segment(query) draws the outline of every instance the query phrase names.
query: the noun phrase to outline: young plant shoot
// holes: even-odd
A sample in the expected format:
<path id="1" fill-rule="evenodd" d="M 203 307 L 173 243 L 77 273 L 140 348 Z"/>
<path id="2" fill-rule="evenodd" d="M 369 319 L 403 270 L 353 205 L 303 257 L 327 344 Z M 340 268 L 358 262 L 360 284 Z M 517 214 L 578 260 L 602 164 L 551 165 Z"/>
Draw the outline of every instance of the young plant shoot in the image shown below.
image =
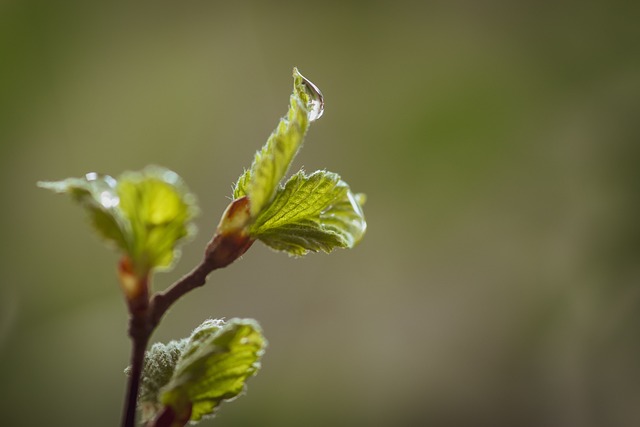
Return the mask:
<path id="1" fill-rule="evenodd" d="M 366 230 L 366 223 L 362 209 L 365 195 L 353 193 L 338 174 L 322 170 L 308 174 L 301 170 L 286 179 L 291 163 L 301 147 L 310 124 L 323 115 L 324 101 L 320 90 L 293 68 L 293 88 L 288 111 L 234 186 L 233 197 L 204 252 L 202 261 L 189 273 L 163 291 L 151 292 L 152 273 L 171 269 L 179 257 L 179 247 L 195 233 L 194 218 L 198 212 L 195 197 L 175 172 L 158 166 L 150 166 L 138 172 L 125 172 L 117 178 L 90 172 L 83 177 L 54 182 L 38 182 L 40 187 L 68 194 L 85 209 L 95 232 L 121 255 L 118 267 L 119 282 L 129 310 L 129 335 L 132 341 L 131 365 L 126 369 L 128 385 L 122 420 L 122 427 L 134 427 L 138 408 L 141 422 L 148 427 L 177 427 L 212 416 L 222 402 L 238 396 L 245 388 L 246 380 L 257 373 L 267 343 L 258 323 L 252 319 L 208 320 L 194 329 L 190 337 L 164 344 L 156 343 L 146 352 L 151 335 L 168 309 L 182 296 L 205 283 L 209 273 L 232 263 L 247 251 L 256 240 L 292 256 L 302 256 L 310 252 L 330 252 L 336 248 L 351 248 L 361 240 Z"/>

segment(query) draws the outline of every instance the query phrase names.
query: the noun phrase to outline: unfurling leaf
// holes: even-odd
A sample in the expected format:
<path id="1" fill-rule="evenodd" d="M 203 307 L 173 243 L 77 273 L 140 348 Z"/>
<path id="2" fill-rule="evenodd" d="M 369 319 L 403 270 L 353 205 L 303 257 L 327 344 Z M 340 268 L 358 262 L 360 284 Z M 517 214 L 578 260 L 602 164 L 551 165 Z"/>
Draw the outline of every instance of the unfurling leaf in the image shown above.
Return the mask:
<path id="1" fill-rule="evenodd" d="M 189 414 L 192 422 L 213 414 L 221 402 L 238 396 L 244 389 L 247 378 L 256 374 L 260 366 L 260 359 L 267 344 L 257 323 L 251 319 L 232 319 L 226 322 L 219 320 L 208 320 L 194 330 L 188 339 L 170 343 L 166 346 L 155 344 L 151 351 L 147 352 L 140 398 L 140 406 L 145 410 L 146 420 L 159 413 L 161 408 L 168 409 L 174 414 Z M 176 361 L 175 351 L 179 351 L 180 354 Z M 170 372 L 170 378 L 166 375 Z"/>
<path id="2" fill-rule="evenodd" d="M 285 251 L 292 255 L 301 256 L 310 251 L 320 251 L 329 252 L 335 248 L 352 248 L 362 237 L 366 229 L 366 223 L 361 207 L 347 185 L 337 174 L 320 170 L 308 176 L 301 170 L 289 179 L 285 186 L 279 189 L 272 204 L 260 214 L 250 229 L 250 234 L 274 249 Z"/>
<path id="3" fill-rule="evenodd" d="M 243 232 L 275 249 L 297 256 L 319 251 L 330 252 L 336 247 L 350 248 L 360 241 L 367 229 L 362 208 L 363 195 L 355 195 L 338 175 L 327 171 L 319 171 L 307 176 L 302 170 L 291 177 L 283 187 L 281 183 L 295 155 L 302 144 L 309 122 L 321 117 L 324 102 L 318 89 L 294 68 L 294 88 L 287 117 L 283 118 L 264 146 L 256 155 L 252 165 L 238 180 L 234 189 L 234 200 L 247 197 L 249 201 L 249 217 L 245 222 Z"/>
<path id="4" fill-rule="evenodd" d="M 234 193 L 234 199 L 247 195 L 251 201 L 251 213 L 254 217 L 273 199 L 280 182 L 287 172 L 292 161 L 300 148 L 309 125 L 309 110 L 312 101 L 311 94 L 303 76 L 294 68 L 293 74 L 294 80 L 294 86 L 287 115 L 281 119 L 276 129 L 269 137 L 265 145 L 257 152 L 250 168 L 239 179 L 235 186 Z"/>
<path id="5" fill-rule="evenodd" d="M 146 422 L 153 418 L 162 407 L 159 402 L 159 391 L 171 380 L 177 363 L 187 342 L 187 338 L 177 341 L 173 340 L 166 344 L 160 343 L 153 344 L 150 349 L 145 355 L 140 385 L 138 403 L 142 413 L 142 420 Z M 125 368 L 125 374 L 130 375 L 131 367 Z"/>
<path id="6" fill-rule="evenodd" d="M 135 269 L 169 269 L 179 255 L 178 244 L 195 233 L 195 227 L 191 222 L 197 211 L 194 197 L 187 189 L 181 178 L 175 172 L 157 167 L 148 167 L 141 172 L 126 172 L 119 178 L 117 188 L 122 212 L 129 220 L 130 230 L 133 238 L 128 253 L 132 260 Z"/>
<path id="7" fill-rule="evenodd" d="M 110 176 L 90 173 L 83 178 L 72 178 L 56 182 L 39 182 L 39 186 L 61 193 L 68 193 L 88 211 L 93 226 L 102 237 L 123 252 L 137 277 L 146 277 L 153 269 L 166 269 L 171 267 L 178 254 L 178 245 L 187 237 L 194 233 L 195 227 L 191 222 L 197 211 L 194 196 L 189 193 L 181 179 L 175 172 L 160 167 L 150 166 L 139 172 L 125 172 L 117 180 Z"/>

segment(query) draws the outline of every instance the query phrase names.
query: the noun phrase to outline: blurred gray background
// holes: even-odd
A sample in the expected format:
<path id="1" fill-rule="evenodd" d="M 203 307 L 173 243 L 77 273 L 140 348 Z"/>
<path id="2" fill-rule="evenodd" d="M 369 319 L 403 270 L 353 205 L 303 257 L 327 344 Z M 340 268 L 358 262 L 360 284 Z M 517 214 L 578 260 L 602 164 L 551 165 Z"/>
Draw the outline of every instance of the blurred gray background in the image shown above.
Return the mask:
<path id="1" fill-rule="evenodd" d="M 183 177 L 200 201 L 199 231 L 174 271 L 156 276 L 154 287 L 162 290 L 196 264 L 231 194 L 231 186 L 287 109 L 293 65 L 322 89 L 326 102 L 325 116 L 313 125 L 294 167 L 338 171 L 354 190 L 367 193 L 368 235 L 355 250 L 293 259 L 256 244 L 242 260 L 212 275 L 207 286 L 188 295 L 168 315 L 152 339 L 162 341 L 185 336 L 208 317 L 252 317 L 260 320 L 270 344 L 260 374 L 249 381 L 248 395 L 223 406 L 216 418 L 202 426 L 409 426 L 640 426 L 640 49 L 638 2 L 376 1 L 367 2 L 199 1 L 114 2 L 7 0 L 0 3 L 0 182 L 4 201 L 0 216 L 0 418 L 3 426 L 114 426 L 119 424 L 129 347 L 126 331 L 126 310 L 115 276 L 116 257 L 93 236 L 80 209 L 67 199 L 36 188 L 34 183 L 97 171 L 115 175 L 153 163 L 173 169 Z"/>

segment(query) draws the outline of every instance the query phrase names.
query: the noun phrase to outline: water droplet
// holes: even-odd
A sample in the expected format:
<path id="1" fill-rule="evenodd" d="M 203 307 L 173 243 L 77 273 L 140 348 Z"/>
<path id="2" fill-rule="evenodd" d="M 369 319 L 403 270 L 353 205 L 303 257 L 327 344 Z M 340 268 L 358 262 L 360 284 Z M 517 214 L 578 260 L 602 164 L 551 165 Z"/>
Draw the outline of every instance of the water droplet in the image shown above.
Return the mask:
<path id="1" fill-rule="evenodd" d="M 86 181 L 92 183 L 88 189 L 93 195 L 93 196 L 103 207 L 108 209 L 116 207 L 119 203 L 119 198 L 115 190 L 117 182 L 113 177 L 95 172 L 90 172 L 85 175 Z"/>
<path id="2" fill-rule="evenodd" d="M 169 170 L 165 170 L 162 174 L 162 179 L 166 182 L 174 185 L 178 183 L 180 178 L 179 178 L 178 174 L 173 171 Z"/>
<path id="3" fill-rule="evenodd" d="M 109 187 L 113 188 L 117 185 L 117 181 L 112 177 L 111 176 L 98 173 L 94 172 L 90 172 L 85 175 L 85 179 L 89 182 L 99 181 L 100 180 Z"/>
<path id="4" fill-rule="evenodd" d="M 321 92 L 318 87 L 305 77 L 300 74 L 301 79 L 302 78 L 310 98 L 308 107 L 309 109 L 308 117 L 310 122 L 316 121 L 323 115 L 324 109 L 324 101 L 323 96 Z"/>
<path id="5" fill-rule="evenodd" d="M 108 209 L 117 206 L 119 203 L 119 197 L 111 191 L 104 191 L 100 193 L 100 204 L 106 208 Z"/>

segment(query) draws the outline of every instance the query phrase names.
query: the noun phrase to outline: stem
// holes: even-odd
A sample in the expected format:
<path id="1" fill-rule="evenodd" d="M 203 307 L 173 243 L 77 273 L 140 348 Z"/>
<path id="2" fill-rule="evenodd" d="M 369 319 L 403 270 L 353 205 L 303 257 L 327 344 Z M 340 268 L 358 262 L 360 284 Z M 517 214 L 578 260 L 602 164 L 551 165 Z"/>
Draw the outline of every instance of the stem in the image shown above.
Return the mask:
<path id="1" fill-rule="evenodd" d="M 125 410 L 123 414 L 122 427 L 135 427 L 135 422 L 138 393 L 146 348 L 149 340 L 150 333 L 146 336 L 132 336 L 131 369 L 130 375 L 128 380 L 127 393 L 125 404 Z"/>
<path id="2" fill-rule="evenodd" d="M 152 298 L 149 309 L 150 319 L 154 329 L 165 313 L 177 300 L 190 291 L 205 284 L 208 274 L 217 268 L 211 264 L 206 258 L 191 271 L 164 291 L 156 293 Z"/>
<path id="3" fill-rule="evenodd" d="M 154 295 L 145 310 L 134 311 L 130 304 L 130 316 L 129 335 L 132 341 L 132 347 L 130 363 L 131 369 L 128 381 L 126 398 L 121 427 L 135 427 L 137 403 L 145 353 L 150 337 L 160 320 L 173 303 L 189 291 L 205 284 L 207 275 L 216 268 L 205 259 L 203 262 L 165 291 Z"/>
<path id="4" fill-rule="evenodd" d="M 150 318 L 152 329 L 156 327 L 160 320 L 166 312 L 177 300 L 190 291 L 205 284 L 208 274 L 217 269 L 225 267 L 232 263 L 241 256 L 250 248 L 254 241 L 247 234 L 216 234 L 207 247 L 204 260 L 190 272 L 183 277 L 164 291 L 156 293 L 152 298 L 149 306 Z"/>
<path id="5" fill-rule="evenodd" d="M 128 298 L 130 316 L 129 335 L 132 341 L 131 368 L 122 422 L 122 427 L 134 427 L 135 423 L 138 395 L 143 367 L 145 352 L 150 337 L 164 315 L 171 306 L 181 297 L 190 291 L 205 284 L 208 274 L 216 269 L 225 267 L 237 259 L 252 245 L 253 241 L 249 236 L 243 233 L 237 233 L 221 234 L 217 233 L 206 248 L 204 260 L 191 271 L 164 291 L 154 294 L 149 301 L 147 292 L 132 294 L 133 298 Z M 146 281 L 143 287 L 148 290 Z"/>

